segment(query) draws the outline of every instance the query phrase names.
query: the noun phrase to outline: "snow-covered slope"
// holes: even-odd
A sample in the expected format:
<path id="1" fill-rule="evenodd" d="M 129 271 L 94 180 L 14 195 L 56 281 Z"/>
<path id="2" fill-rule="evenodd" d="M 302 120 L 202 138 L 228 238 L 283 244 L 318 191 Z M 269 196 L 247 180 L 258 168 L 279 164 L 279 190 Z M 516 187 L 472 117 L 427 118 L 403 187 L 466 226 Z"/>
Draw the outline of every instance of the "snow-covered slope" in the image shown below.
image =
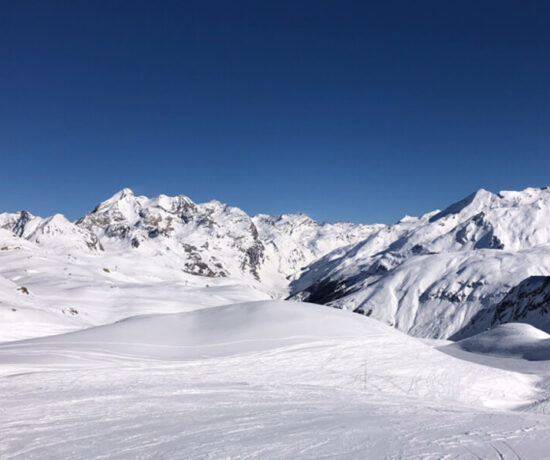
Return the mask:
<path id="1" fill-rule="evenodd" d="M 356 349 L 358 355 L 344 363 L 333 363 L 335 373 L 317 377 L 336 385 L 346 380 L 346 375 L 337 375 L 339 366 L 349 367 L 351 363 L 360 368 L 366 359 L 370 365 L 371 385 L 376 379 L 379 371 L 394 381 L 383 392 L 400 394 L 413 376 L 404 371 L 414 372 L 417 380 L 406 392 L 408 396 L 423 396 L 430 392 L 432 398 L 468 404 L 514 407 L 514 400 L 532 397 L 534 379 L 525 376 L 499 371 L 484 371 L 490 376 L 476 376 L 474 370 L 481 370 L 479 366 L 453 359 L 435 350 L 430 346 L 376 321 L 347 312 L 312 304 L 284 301 L 258 301 L 226 305 L 204 309 L 197 306 L 196 310 L 182 313 L 141 315 L 110 324 L 65 334 L 0 345 L 0 366 L 6 371 L 13 364 L 53 367 L 81 361 L 87 364 L 91 353 L 98 360 L 153 359 L 175 361 L 185 361 L 228 357 L 288 348 L 296 350 L 315 344 L 322 349 L 328 342 L 338 347 L 345 343 Z M 501 393 L 493 390 L 495 381 L 505 377 L 509 393 L 506 399 L 501 399 Z M 312 381 L 312 376 L 306 376 L 307 368 L 301 367 L 295 370 L 297 379 Z M 430 381 L 429 374 L 437 370 L 438 380 Z M 314 366 L 308 365 L 311 371 L 318 373 Z M 387 357 L 394 354 L 393 358 L 386 363 Z M 366 383 L 357 381 L 359 387 Z"/>
<path id="2" fill-rule="evenodd" d="M 210 278 L 191 275 L 182 271 L 181 260 L 170 253 L 156 257 L 152 255 L 146 258 L 134 251 L 82 251 L 75 247 L 46 247 L 16 236 L 5 230 L 0 230 L 0 342 L 60 333 L 112 322 L 137 314 L 188 311 L 197 308 L 205 308 L 239 301 L 267 299 L 271 297 L 236 278 Z"/>
<path id="3" fill-rule="evenodd" d="M 291 459 L 334 458 L 545 458 L 550 427 L 550 418 L 523 410 L 549 394 L 540 390 L 541 377 L 471 363 L 440 352 L 432 346 L 371 319 L 338 310 L 300 303 L 262 301 L 167 315 L 142 316 L 110 325 L 64 335 L 0 345 L 0 394 L 7 395 L 0 410 L 0 458 L 234 458 Z"/>
<path id="4" fill-rule="evenodd" d="M 447 346 L 461 349 L 473 353 L 478 353 L 504 357 L 509 357 L 525 359 L 531 361 L 546 361 L 550 360 L 550 335 L 528 324 L 516 323 L 509 323 L 500 325 L 476 335 Z"/>
<path id="5" fill-rule="evenodd" d="M 417 218 L 406 217 L 396 224 L 378 229 L 360 243 L 331 252 L 309 266 L 291 284 L 292 298 L 351 309 L 372 316 L 413 335 L 429 337 L 448 337 L 459 333 L 479 311 L 494 309 L 510 289 L 529 276 L 550 274 L 550 189 L 529 189 L 519 192 L 501 192 L 497 195 L 482 189 L 442 211 L 436 211 Z M 467 328 L 470 335 L 482 330 L 482 322 Z"/>

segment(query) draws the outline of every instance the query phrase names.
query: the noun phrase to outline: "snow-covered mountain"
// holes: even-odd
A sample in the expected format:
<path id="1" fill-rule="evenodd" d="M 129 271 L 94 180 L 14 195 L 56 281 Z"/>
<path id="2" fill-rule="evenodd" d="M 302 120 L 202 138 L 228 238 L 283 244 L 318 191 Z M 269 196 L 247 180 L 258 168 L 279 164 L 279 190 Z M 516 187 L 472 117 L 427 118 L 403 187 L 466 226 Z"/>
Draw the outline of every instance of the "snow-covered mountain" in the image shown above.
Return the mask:
<path id="1" fill-rule="evenodd" d="M 15 213 L 4 213 L 0 214 L 0 229 L 8 230 L 16 236 L 46 247 L 74 248 L 86 251 L 87 250 L 95 251 L 103 249 L 97 236 L 92 232 L 86 230 L 75 225 L 69 221 L 61 213 L 48 218 L 37 217 L 25 211 Z"/>
<path id="2" fill-rule="evenodd" d="M 250 217 L 243 210 L 216 201 L 200 204 L 195 203 L 185 196 L 170 197 L 163 195 L 150 199 L 144 196 L 135 196 L 131 190 L 124 189 L 99 205 L 90 213 L 78 220 L 74 225 L 97 236 L 105 250 L 129 249 L 148 255 L 157 255 L 170 252 L 179 256 L 182 261 L 182 269 L 188 273 L 212 277 L 238 276 L 251 281 L 259 281 L 264 289 L 275 294 L 285 293 L 288 285 L 286 277 L 295 273 L 299 269 L 338 247 L 360 241 L 372 233 L 374 226 L 341 223 L 331 224 L 320 224 L 302 214 L 275 217 L 264 215 Z"/>
<path id="3" fill-rule="evenodd" d="M 469 323 L 483 311 L 492 316 L 497 305 L 512 288 L 529 276 L 550 274 L 550 188 L 536 189 L 530 188 L 520 192 L 501 192 L 497 195 L 482 189 L 442 211 L 435 211 L 416 218 L 406 217 L 394 225 L 381 227 L 359 243 L 331 252 L 306 268 L 291 283 L 292 298 L 349 309 L 374 317 L 410 334 L 427 337 L 443 337 L 472 335 L 488 325 L 483 321 Z"/>
<path id="4" fill-rule="evenodd" d="M 250 217 L 240 209 L 214 201 L 198 205 L 185 196 L 148 198 L 124 189 L 100 204 L 91 212 L 73 223 L 58 214 L 49 218 L 36 217 L 27 212 L 0 215 L 0 341 L 58 333 L 111 322 L 136 314 L 183 311 L 237 301 L 288 296 L 287 277 L 319 257 L 338 247 L 359 241 L 369 235 L 375 227 L 351 224 L 320 224 L 303 215 L 265 216 Z"/>
<path id="5" fill-rule="evenodd" d="M 519 193 L 477 193 L 451 207 L 416 218 L 406 217 L 395 225 L 318 224 L 304 215 L 250 217 L 240 210 L 215 202 L 197 205 L 185 197 L 138 197 L 125 189 L 73 224 L 59 215 L 45 220 L 24 212 L 0 215 L 0 343 L 0 375 L 0 393 L 7 395 L 0 413 L 1 457 L 49 458 L 138 457 L 208 457 L 316 458 L 322 456 L 358 458 L 429 458 L 474 456 L 480 458 L 545 458 L 549 431 L 550 336 L 528 324 L 498 324 L 520 320 L 545 329 L 548 308 L 550 259 L 547 238 L 548 190 L 529 190 Z M 458 341 L 418 340 L 371 318 L 319 305 L 270 299 L 268 292 L 282 294 L 288 287 L 289 274 L 297 296 L 355 310 L 417 335 L 467 337 Z M 477 330 L 497 326 L 473 336 Z"/>
<path id="6" fill-rule="evenodd" d="M 36 243 L 43 247 L 63 247 L 89 251 L 117 252 L 130 250 L 146 256 L 163 256 L 169 253 L 179 257 L 183 272 L 210 277 L 240 277 L 252 282 L 261 282 L 262 287 L 275 294 L 283 295 L 288 285 L 286 277 L 336 248 L 362 240 L 375 230 L 377 226 L 342 223 L 318 223 L 303 214 L 277 216 L 259 215 L 252 218 L 238 208 L 214 201 L 198 205 L 186 196 L 169 197 L 164 194 L 154 198 L 137 196 L 129 189 L 124 189 L 102 202 L 91 212 L 72 223 L 59 214 L 49 218 L 36 217 L 25 211 L 0 214 L 0 228 L 11 231 L 14 235 Z"/>
<path id="7" fill-rule="evenodd" d="M 19 245 L 29 259 L 13 257 L 0 276 L 4 276 L 0 288 L 10 290 L 7 300 L 21 285 L 21 280 L 32 287 L 35 277 L 28 276 L 39 258 L 66 272 L 79 272 L 87 263 L 96 283 L 96 272 L 107 266 L 125 267 L 121 277 L 146 283 L 152 278 L 177 280 L 185 285 L 196 278 L 196 285 L 212 284 L 212 279 L 227 279 L 224 285 L 241 285 L 279 298 L 286 297 L 348 309 L 373 317 L 410 334 L 424 337 L 463 338 L 477 333 L 493 325 L 521 318 L 544 330 L 546 307 L 539 307 L 537 294 L 525 295 L 523 281 L 535 276 L 550 276 L 550 189 L 528 189 L 523 191 L 492 193 L 482 189 L 442 211 L 434 211 L 419 217 L 406 216 L 394 225 L 362 225 L 346 223 L 318 223 L 303 214 L 289 214 L 276 217 L 262 214 L 252 217 L 240 209 L 214 201 L 198 204 L 185 196 L 150 198 L 136 195 L 129 189 L 122 190 L 73 223 L 59 215 L 42 219 L 25 212 L 0 214 L 0 247 L 9 249 L 5 255 Z M 59 310 L 49 297 L 33 302 L 44 311 Z M 60 274 L 51 272 L 51 292 L 60 286 Z M 521 301 L 502 300 L 508 295 L 513 297 L 517 285 L 521 286 Z M 142 278 L 148 267 L 154 267 L 154 275 Z M 98 319 L 85 324 L 100 324 Z"/>

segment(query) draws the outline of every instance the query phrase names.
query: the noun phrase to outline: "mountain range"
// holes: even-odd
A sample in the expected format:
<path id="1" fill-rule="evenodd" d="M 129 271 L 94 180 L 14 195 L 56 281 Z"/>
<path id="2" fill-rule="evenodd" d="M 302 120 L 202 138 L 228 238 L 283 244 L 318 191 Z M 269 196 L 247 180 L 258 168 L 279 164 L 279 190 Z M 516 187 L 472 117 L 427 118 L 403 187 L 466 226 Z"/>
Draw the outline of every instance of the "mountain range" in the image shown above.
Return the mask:
<path id="1" fill-rule="evenodd" d="M 9 325 L 18 314 L 21 322 L 35 322 L 26 335 L 45 335 L 60 316 L 64 331 L 76 329 L 124 317 L 120 300 L 131 309 L 147 297 L 142 290 L 136 302 L 137 285 L 159 292 L 177 302 L 192 290 L 211 287 L 232 286 L 253 291 L 258 298 L 288 298 L 352 310 L 379 320 L 409 334 L 422 337 L 460 339 L 505 322 L 520 321 L 550 332 L 548 276 L 550 272 L 550 189 L 529 188 L 518 192 L 505 191 L 495 194 L 482 189 L 446 208 L 415 217 L 406 216 L 395 224 L 318 223 L 304 214 L 264 215 L 250 216 L 240 209 L 215 201 L 198 204 L 185 196 L 148 198 L 124 189 L 97 205 L 91 212 L 72 223 L 59 213 L 44 219 L 25 211 L 0 214 L 0 256 L 3 262 L 0 272 L 0 317 Z M 154 300 L 138 313 L 156 311 Z M 0 341 L 14 337 L 0 331 Z"/>

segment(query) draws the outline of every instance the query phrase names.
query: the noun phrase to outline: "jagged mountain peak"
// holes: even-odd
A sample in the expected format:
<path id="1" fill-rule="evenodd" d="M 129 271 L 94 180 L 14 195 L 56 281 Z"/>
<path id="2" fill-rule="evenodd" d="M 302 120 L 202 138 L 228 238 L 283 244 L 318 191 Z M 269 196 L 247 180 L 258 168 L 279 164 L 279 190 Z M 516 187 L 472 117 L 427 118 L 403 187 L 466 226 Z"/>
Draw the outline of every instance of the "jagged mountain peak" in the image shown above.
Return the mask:
<path id="1" fill-rule="evenodd" d="M 13 235 L 44 246 L 50 248 L 64 247 L 68 248 L 72 247 L 77 249 L 97 251 L 102 249 L 101 245 L 96 235 L 89 231 L 78 227 L 64 216 L 58 213 L 46 218 L 35 216 L 26 211 L 22 211 L 17 213 L 8 213 L 0 214 L 0 228 L 10 231 Z"/>
<path id="2" fill-rule="evenodd" d="M 287 214 L 276 217 L 261 215 L 250 217 L 242 210 L 216 200 L 197 204 L 185 195 L 172 197 L 162 194 L 156 197 L 136 196 L 128 189 L 124 189 L 97 206 L 94 210 L 77 221 L 76 225 L 98 236 L 106 250 L 136 250 L 145 254 L 168 254 L 181 260 L 182 270 L 194 274 L 213 276 L 247 276 L 256 281 L 261 281 L 264 288 L 271 292 L 284 292 L 288 286 L 285 278 L 322 255 L 336 248 L 359 241 L 369 233 L 371 227 L 351 224 L 319 224 L 304 214 Z"/>
<path id="3" fill-rule="evenodd" d="M 128 200 L 132 200 L 136 198 L 136 196 L 133 191 L 129 188 L 123 188 L 115 193 L 109 198 L 101 202 L 98 206 L 105 205 L 113 204 L 121 201 Z"/>
<path id="4" fill-rule="evenodd" d="M 122 189 L 113 196 L 115 196 L 119 198 L 117 199 L 122 199 L 126 197 L 130 197 L 135 196 L 134 191 L 127 187 Z"/>

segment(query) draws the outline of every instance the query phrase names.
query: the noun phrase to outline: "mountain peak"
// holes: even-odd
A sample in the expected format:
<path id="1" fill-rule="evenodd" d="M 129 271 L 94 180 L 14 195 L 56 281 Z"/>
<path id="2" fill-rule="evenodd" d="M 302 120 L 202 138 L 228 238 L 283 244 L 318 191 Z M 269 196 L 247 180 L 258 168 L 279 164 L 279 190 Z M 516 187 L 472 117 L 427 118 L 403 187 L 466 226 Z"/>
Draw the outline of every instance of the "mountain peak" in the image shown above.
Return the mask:
<path id="1" fill-rule="evenodd" d="M 135 195 L 133 191 L 129 188 L 123 188 L 123 189 L 116 193 L 112 198 L 125 199 L 123 198 L 130 197 L 134 197 Z"/>
<path id="2" fill-rule="evenodd" d="M 491 207 L 495 201 L 499 199 L 499 197 L 491 192 L 481 188 L 459 201 L 452 204 L 442 211 L 430 218 L 430 222 L 433 222 L 448 216 L 459 214 L 465 210 L 469 210 L 473 213 L 475 213 L 482 208 Z"/>

